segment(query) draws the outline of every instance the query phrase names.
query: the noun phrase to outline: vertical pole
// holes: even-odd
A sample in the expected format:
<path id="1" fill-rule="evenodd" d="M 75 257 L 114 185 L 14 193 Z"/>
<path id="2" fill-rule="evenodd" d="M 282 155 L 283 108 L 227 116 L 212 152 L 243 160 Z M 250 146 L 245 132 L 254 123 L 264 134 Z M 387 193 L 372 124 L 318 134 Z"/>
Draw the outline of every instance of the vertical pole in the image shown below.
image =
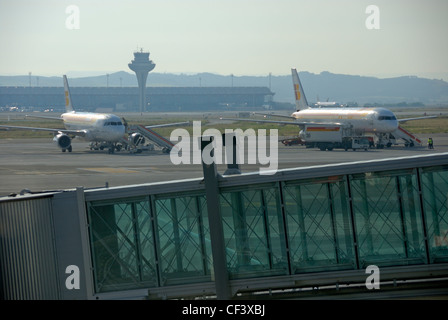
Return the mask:
<path id="1" fill-rule="evenodd" d="M 207 207 L 211 242 L 213 261 L 217 299 L 222 300 L 228 300 L 230 296 L 229 276 L 228 275 L 224 237 L 222 218 L 219 202 L 218 175 L 216 165 L 216 163 L 207 164 L 202 160 L 205 187 L 207 203 Z M 208 144 L 213 143 L 213 137 L 203 137 L 201 140 L 201 155 Z M 204 159 L 202 155 L 201 159 Z"/>
<path id="2" fill-rule="evenodd" d="M 425 245 L 426 255 L 426 263 L 429 263 L 428 264 L 432 262 L 432 254 L 430 253 L 429 236 L 429 229 L 427 228 L 427 224 L 426 215 L 427 213 L 425 209 L 424 199 L 425 199 L 423 192 L 424 190 L 423 175 L 422 168 L 416 168 L 416 173 L 418 188 L 420 206 L 422 223 L 423 227 L 423 237 Z"/>
<path id="3" fill-rule="evenodd" d="M 173 234 L 174 250 L 176 258 L 176 266 L 177 272 L 182 272 L 183 268 L 182 257 L 182 248 L 180 235 L 179 228 L 179 222 L 177 213 L 176 200 L 177 199 L 171 198 L 170 201 L 172 216 L 173 230 Z"/>
<path id="4" fill-rule="evenodd" d="M 416 202 L 414 189 L 415 187 L 413 183 L 411 175 L 405 175 L 406 183 L 406 190 L 408 199 L 407 203 L 409 207 L 409 214 L 411 229 L 411 235 L 405 235 L 408 236 L 412 236 L 412 243 L 413 249 L 417 250 L 420 249 L 420 230 L 418 226 L 417 211 L 418 210 L 415 204 Z"/>
<path id="5" fill-rule="evenodd" d="M 80 273 L 85 275 L 84 278 L 86 288 L 85 289 L 86 295 L 88 299 L 93 298 L 94 288 L 94 281 L 92 273 L 92 254 L 89 239 L 89 230 L 90 226 L 87 218 L 87 213 L 85 196 L 83 187 L 76 187 L 76 198 L 78 210 L 80 226 L 81 242 L 82 246 L 83 262 L 84 270 Z"/>
<path id="6" fill-rule="evenodd" d="M 284 186 L 283 182 L 278 181 L 279 200 L 277 200 L 277 212 L 281 212 L 281 215 L 277 214 L 278 219 L 279 229 L 280 230 L 279 234 L 281 241 L 282 259 L 287 262 L 287 273 L 288 275 L 292 274 L 292 264 L 290 252 L 288 235 L 287 222 L 286 204 L 283 190 Z"/>
<path id="7" fill-rule="evenodd" d="M 333 239 L 332 239 L 334 247 L 335 259 L 337 264 L 339 264 L 340 252 L 338 237 L 337 227 L 336 220 L 336 212 L 334 204 L 334 200 L 331 188 L 332 188 L 329 182 L 326 183 L 326 186 L 328 198 L 330 218 L 332 227 L 333 235 Z"/>
<path id="8" fill-rule="evenodd" d="M 343 222 L 345 248 L 347 257 L 354 261 L 355 259 L 355 255 L 353 251 L 355 239 L 354 241 L 354 234 L 352 235 L 353 230 L 350 225 L 350 216 L 351 210 L 349 207 L 349 203 L 351 200 L 348 194 L 348 188 L 346 180 L 341 179 L 338 183 L 339 191 L 340 196 L 339 196 L 341 204 L 341 211 Z"/>
<path id="9" fill-rule="evenodd" d="M 372 227 L 369 210 L 369 205 L 368 201 L 369 201 L 366 183 L 366 177 L 364 176 L 363 178 L 359 180 L 360 186 L 360 190 L 362 197 L 362 205 L 364 210 L 365 211 L 361 214 L 364 215 L 364 227 L 366 235 L 364 236 L 367 238 L 366 249 L 365 249 L 369 254 L 373 254 L 374 250 L 374 247 L 372 233 Z"/>
<path id="10" fill-rule="evenodd" d="M 406 228 L 406 223 L 405 210 L 403 201 L 403 191 L 400 182 L 400 176 L 396 176 L 395 179 L 397 194 L 397 200 L 399 207 L 399 211 L 401 223 L 401 228 L 403 245 L 403 249 L 406 258 L 409 258 L 408 238 Z"/>
<path id="11" fill-rule="evenodd" d="M 235 134 L 223 134 L 222 137 L 223 145 L 225 148 L 226 161 L 227 165 L 227 169 L 224 173 L 224 175 L 226 175 L 241 174 L 241 170 L 238 161 L 239 163 L 239 158 L 237 155 L 238 150 L 237 147 L 237 138 Z"/>
<path id="12" fill-rule="evenodd" d="M 302 259 L 303 261 L 307 261 L 309 260 L 309 256 L 307 240 L 307 229 L 305 226 L 305 217 L 302 196 L 301 186 L 297 185 L 295 189 L 296 189 L 297 203 L 297 210 L 299 225 L 301 242 L 300 242 L 302 246 Z"/>
<path id="13" fill-rule="evenodd" d="M 355 216 L 353 200 L 352 188 L 351 184 L 352 182 L 350 176 L 351 175 L 346 175 L 347 189 L 348 194 L 347 194 L 349 201 L 349 205 L 352 231 L 354 250 L 355 261 L 356 265 L 356 269 L 360 269 L 360 260 L 358 243 L 357 226 L 355 222 Z"/>

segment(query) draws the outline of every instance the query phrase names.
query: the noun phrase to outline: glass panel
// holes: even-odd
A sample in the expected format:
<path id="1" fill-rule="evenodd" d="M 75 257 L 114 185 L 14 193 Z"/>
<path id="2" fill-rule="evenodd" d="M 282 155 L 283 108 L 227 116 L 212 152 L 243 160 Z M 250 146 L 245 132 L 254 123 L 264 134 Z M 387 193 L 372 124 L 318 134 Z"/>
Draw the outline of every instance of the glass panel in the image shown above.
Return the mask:
<path id="1" fill-rule="evenodd" d="M 448 261 L 448 167 L 445 166 L 434 169 L 424 169 L 422 173 L 422 191 L 425 214 L 429 251 L 430 251 L 430 262 L 444 262 Z"/>
<path id="2" fill-rule="evenodd" d="M 156 280 L 155 276 L 154 255 L 148 206 L 147 201 L 105 202 L 89 203 L 89 218 L 95 282 L 97 292 L 102 292 L 121 289 L 136 288 L 143 286 L 142 280 L 146 280 L 145 285 L 154 285 Z M 139 233 L 139 226 L 134 224 L 134 221 L 138 221 L 143 232 Z"/>
<path id="3" fill-rule="evenodd" d="M 263 191 L 264 202 L 266 207 L 265 212 L 267 224 L 267 238 L 269 242 L 268 244 L 271 264 L 270 269 L 280 271 L 276 274 L 281 274 L 288 273 L 288 261 L 285 230 L 278 188 L 272 189 L 264 189 Z"/>
<path id="4" fill-rule="evenodd" d="M 286 253 L 281 214 L 278 192 L 275 188 L 264 190 L 252 190 L 221 193 L 221 212 L 223 217 L 224 239 L 226 246 L 227 262 L 230 278 L 237 278 L 263 276 L 287 273 Z"/>
<path id="5" fill-rule="evenodd" d="M 210 281 L 211 277 L 210 267 L 211 263 L 211 256 L 210 239 L 207 219 L 205 225 L 202 217 L 207 215 L 206 210 L 206 203 L 204 197 L 193 197 L 183 197 L 163 199 L 156 199 L 155 204 L 157 217 L 160 264 L 162 279 L 162 285 Z"/>
<path id="6" fill-rule="evenodd" d="M 406 254 L 409 260 L 414 257 L 414 263 L 426 263 L 427 259 L 427 255 L 425 243 L 425 238 L 423 230 L 423 226 L 421 209 L 417 176 L 414 170 L 413 174 L 404 175 L 399 177 L 401 200 L 401 204 L 403 213 L 405 238 L 406 240 Z"/>
<path id="7" fill-rule="evenodd" d="M 406 230 L 411 233 L 414 227 L 421 231 L 415 207 L 418 202 L 415 197 L 415 184 L 413 185 L 411 176 L 399 178 L 400 172 L 383 172 L 362 174 L 354 176 L 351 182 L 353 205 L 353 211 L 356 227 L 358 242 L 358 249 L 360 268 L 364 268 L 371 264 L 380 266 L 410 264 L 425 258 L 421 256 L 421 240 L 411 243 L 407 242 L 408 236 Z M 399 182 L 401 178 L 401 187 L 406 191 L 405 198 L 401 200 Z M 415 260 L 409 258 L 413 256 L 422 258 Z M 405 204 L 405 200 L 414 202 Z"/>
<path id="8" fill-rule="evenodd" d="M 294 185 L 288 185 L 283 188 L 287 221 L 288 239 L 290 250 L 292 273 L 350 269 L 355 266 L 351 221 L 348 207 L 348 200 L 345 182 L 336 177 L 335 181 L 322 183 L 309 181 Z"/>
<path id="9" fill-rule="evenodd" d="M 142 281 L 151 281 L 151 285 L 154 286 L 156 285 L 157 272 L 155 263 L 156 259 L 154 249 L 154 244 L 153 227 L 150 214 L 149 213 L 149 203 L 145 201 L 146 202 L 138 202 L 134 204 L 136 210 L 137 216 L 137 226 L 138 234 L 137 232 L 139 247 L 139 258 L 141 270 L 140 270 Z"/>
<path id="10" fill-rule="evenodd" d="M 348 194 L 346 179 L 340 179 L 339 181 L 331 182 L 329 184 L 330 190 L 330 194 L 329 198 L 331 202 L 331 206 L 333 217 L 333 228 L 336 252 L 337 264 L 340 265 L 339 269 L 345 268 L 349 269 L 356 268 L 356 262 L 354 246 L 354 242 L 352 220 L 350 212 L 351 212 L 348 200 L 349 199 Z"/>

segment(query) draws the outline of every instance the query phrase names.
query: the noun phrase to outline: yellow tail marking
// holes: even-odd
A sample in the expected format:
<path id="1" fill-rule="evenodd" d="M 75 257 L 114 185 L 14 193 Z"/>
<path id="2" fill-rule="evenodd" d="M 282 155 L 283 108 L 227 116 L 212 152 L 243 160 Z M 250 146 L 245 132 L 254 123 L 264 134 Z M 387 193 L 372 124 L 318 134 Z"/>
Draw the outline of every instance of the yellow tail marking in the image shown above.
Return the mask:
<path id="1" fill-rule="evenodd" d="M 295 92 L 296 100 L 300 100 L 301 95 L 300 94 L 299 85 L 297 84 L 294 85 L 295 89 Z"/>

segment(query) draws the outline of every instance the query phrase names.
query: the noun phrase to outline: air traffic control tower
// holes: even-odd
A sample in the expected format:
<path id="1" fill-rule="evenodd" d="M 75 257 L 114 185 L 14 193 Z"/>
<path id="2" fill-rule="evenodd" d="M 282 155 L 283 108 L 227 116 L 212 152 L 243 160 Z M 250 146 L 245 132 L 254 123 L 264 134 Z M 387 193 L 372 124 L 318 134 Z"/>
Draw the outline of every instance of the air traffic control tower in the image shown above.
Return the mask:
<path id="1" fill-rule="evenodd" d="M 145 96 L 146 82 L 148 73 L 154 69 L 155 65 L 149 58 L 149 52 L 143 52 L 142 48 L 140 52 L 134 52 L 134 59 L 128 64 L 129 68 L 135 72 L 137 77 L 139 89 L 139 104 L 140 104 L 139 108 L 140 112 L 146 111 L 146 94 Z"/>

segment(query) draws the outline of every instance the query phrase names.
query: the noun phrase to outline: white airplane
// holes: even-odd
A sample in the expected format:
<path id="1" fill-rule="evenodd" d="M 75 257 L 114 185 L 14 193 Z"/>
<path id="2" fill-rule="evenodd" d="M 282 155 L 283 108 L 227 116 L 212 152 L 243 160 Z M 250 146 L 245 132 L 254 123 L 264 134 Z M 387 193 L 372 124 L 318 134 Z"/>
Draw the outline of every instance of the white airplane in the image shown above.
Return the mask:
<path id="1" fill-rule="evenodd" d="M 406 146 L 414 146 L 416 143 L 421 144 L 420 140 L 399 126 L 400 122 L 437 117 L 431 116 L 403 119 L 397 119 L 393 112 L 384 108 L 346 108 L 342 107 L 338 108 L 313 108 L 309 106 L 305 95 L 296 69 L 291 69 L 292 73 L 293 82 L 296 106 L 296 111 L 289 116 L 281 115 L 269 115 L 292 119 L 293 121 L 259 120 L 247 119 L 233 119 L 231 120 L 274 123 L 281 124 L 297 125 L 303 129 L 306 125 L 325 125 L 326 128 L 331 127 L 343 127 L 350 128 L 354 135 L 374 134 L 378 137 L 377 147 L 381 148 L 385 145 L 390 147 L 395 139 L 400 138 L 404 140 Z"/>
<path id="2" fill-rule="evenodd" d="M 342 107 L 342 105 L 337 102 L 325 102 L 317 101 L 315 104 L 316 107 L 320 108 L 325 107 L 323 108 L 327 107 L 325 108 L 332 107 Z"/>
<path id="3" fill-rule="evenodd" d="M 112 114 L 85 112 L 76 112 L 73 108 L 69 87 L 66 75 L 63 78 L 65 97 L 65 104 L 66 112 L 59 117 L 37 116 L 28 116 L 31 117 L 58 120 L 62 120 L 66 129 L 60 129 L 33 127 L 12 126 L 0 125 L 0 128 L 53 132 L 54 136 L 53 140 L 63 152 L 72 152 L 72 147 L 71 142 L 73 137 L 79 137 L 84 140 L 90 142 L 90 149 L 101 150 L 108 147 L 109 153 L 114 153 L 115 150 L 120 150 L 122 143 L 129 145 L 129 150 L 139 152 L 139 145 L 145 144 L 145 136 L 163 148 L 163 152 L 168 153 L 174 145 L 171 142 L 150 129 L 157 128 L 185 125 L 191 125 L 190 121 L 144 126 L 130 126 L 134 132 L 129 132 L 127 140 L 125 136 L 127 124 L 119 116 Z"/>
<path id="4" fill-rule="evenodd" d="M 330 99 L 326 99 L 328 100 L 324 102 L 319 100 L 319 98 L 317 95 L 317 101 L 314 105 L 314 106 L 319 108 L 326 107 L 343 107 L 343 105 L 337 102 L 331 102 L 327 101 Z"/>
<path id="5" fill-rule="evenodd" d="M 109 152 L 113 153 L 119 141 L 123 139 L 125 132 L 125 127 L 120 117 L 113 114 L 109 114 L 86 112 L 76 112 L 73 108 L 67 78 L 65 74 L 63 77 L 65 96 L 65 103 L 66 113 L 64 113 L 58 118 L 54 117 L 32 116 L 34 117 L 51 119 L 62 120 L 66 129 L 58 129 L 31 127 L 9 126 L 1 125 L 0 127 L 11 129 L 18 129 L 40 131 L 48 131 L 54 133 L 54 141 L 61 150 L 71 152 L 72 148 L 71 141 L 73 137 L 80 137 L 85 140 L 94 143 L 99 143 L 109 148 Z"/>

